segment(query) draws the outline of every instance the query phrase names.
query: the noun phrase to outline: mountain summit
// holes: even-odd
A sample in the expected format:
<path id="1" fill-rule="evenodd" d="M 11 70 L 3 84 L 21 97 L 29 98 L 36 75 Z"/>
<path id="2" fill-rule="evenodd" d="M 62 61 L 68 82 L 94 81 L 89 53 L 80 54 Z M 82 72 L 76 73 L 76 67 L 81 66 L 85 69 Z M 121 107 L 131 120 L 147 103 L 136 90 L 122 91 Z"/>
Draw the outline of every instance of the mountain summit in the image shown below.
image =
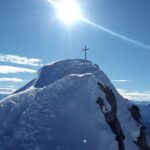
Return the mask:
<path id="1" fill-rule="evenodd" d="M 129 104 L 116 90 L 102 70 L 101 71 L 97 65 L 91 63 L 90 61 L 76 59 L 74 60 L 64 60 L 48 64 L 39 70 L 37 78 L 33 80 L 10 96 L 4 99 L 0 103 L 0 149 L 3 150 L 148 150 L 146 138 L 145 129 L 142 124 L 142 119 L 138 107 L 134 105 Z"/>

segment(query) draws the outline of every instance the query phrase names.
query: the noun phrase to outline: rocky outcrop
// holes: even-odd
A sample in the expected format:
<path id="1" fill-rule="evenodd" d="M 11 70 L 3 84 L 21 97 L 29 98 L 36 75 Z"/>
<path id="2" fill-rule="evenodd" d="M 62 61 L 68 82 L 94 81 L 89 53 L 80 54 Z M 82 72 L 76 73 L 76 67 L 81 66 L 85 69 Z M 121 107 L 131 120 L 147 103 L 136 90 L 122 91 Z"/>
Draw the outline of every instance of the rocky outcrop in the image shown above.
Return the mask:
<path id="1" fill-rule="evenodd" d="M 109 112 L 107 109 L 104 102 L 104 99 L 100 97 L 98 97 L 97 102 L 98 105 L 99 103 L 100 108 L 104 115 L 106 121 L 115 135 L 116 135 L 116 139 L 118 143 L 118 150 L 125 150 L 124 140 L 125 138 L 124 134 L 119 121 L 116 114 L 117 112 L 117 102 L 114 94 L 113 91 L 106 86 L 104 86 L 99 82 L 97 83 L 100 89 L 101 90 L 106 94 L 105 98 L 110 105 L 111 106 L 111 110 Z M 135 142 L 138 146 L 140 150 L 149 150 L 149 148 L 147 144 L 146 134 L 145 132 L 145 128 L 142 124 L 142 118 L 140 113 L 140 109 L 135 105 L 132 105 L 129 109 L 130 113 L 133 118 L 137 123 L 137 127 L 138 125 L 140 128 L 140 133 L 138 137 L 137 136 L 137 141 Z"/>
<path id="2" fill-rule="evenodd" d="M 140 150 L 150 150 L 150 148 L 148 146 L 146 140 L 147 142 L 145 131 L 145 127 L 141 127 L 140 130 L 140 134 L 138 138 L 137 139 L 137 145 L 139 146 Z"/>
<path id="3" fill-rule="evenodd" d="M 116 140 L 118 143 L 118 150 L 125 150 L 124 140 L 125 138 L 124 134 L 119 121 L 116 114 L 117 112 L 117 104 L 115 96 L 111 89 L 110 90 L 107 86 L 105 87 L 100 83 L 98 81 L 98 85 L 101 91 L 102 90 L 106 95 L 105 97 L 107 101 L 110 105 L 111 106 L 111 110 L 109 112 L 105 106 L 103 97 L 102 99 L 100 96 L 97 101 L 97 104 L 99 104 L 100 108 L 104 115 L 105 119 L 107 123 L 108 124 L 115 135 L 116 136 Z"/>
<path id="4" fill-rule="evenodd" d="M 150 148 L 148 146 L 146 141 L 147 141 L 146 137 L 145 128 L 142 124 L 142 118 L 140 112 L 140 108 L 139 110 L 138 106 L 134 105 L 132 105 L 129 109 L 130 112 L 135 121 L 139 124 L 136 125 L 141 126 L 140 129 L 140 133 L 139 137 L 138 137 L 136 142 L 135 143 L 139 146 L 140 150 L 149 150 Z"/>
<path id="5" fill-rule="evenodd" d="M 140 112 L 140 110 L 136 105 L 132 105 L 129 109 L 130 112 L 135 121 L 140 124 L 142 123 L 141 119 L 142 119 Z"/>

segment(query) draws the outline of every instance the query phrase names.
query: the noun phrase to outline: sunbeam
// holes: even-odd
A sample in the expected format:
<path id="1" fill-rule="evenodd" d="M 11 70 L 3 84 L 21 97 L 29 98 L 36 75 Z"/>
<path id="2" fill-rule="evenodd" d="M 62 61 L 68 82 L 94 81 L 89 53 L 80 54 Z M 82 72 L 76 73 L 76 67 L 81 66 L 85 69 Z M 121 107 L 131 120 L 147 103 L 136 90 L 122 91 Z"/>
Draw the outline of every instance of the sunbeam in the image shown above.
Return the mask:
<path id="1" fill-rule="evenodd" d="M 146 44 L 140 42 L 130 38 L 120 34 L 113 31 L 104 27 L 93 22 L 84 18 L 82 18 L 82 20 L 91 25 L 105 32 L 107 32 L 107 33 L 119 38 L 131 43 L 146 49 L 149 49 L 150 51 L 150 45 L 146 45 Z"/>
<path id="2" fill-rule="evenodd" d="M 73 1 L 72 0 L 70 4 L 69 2 L 68 4 L 69 0 L 65 0 L 60 3 L 61 2 L 56 2 L 52 0 L 47 0 L 58 9 L 60 19 L 61 19 L 66 22 L 70 22 L 69 23 L 77 20 L 81 20 L 98 29 L 99 29 L 109 34 L 119 38 L 133 44 L 149 50 L 150 50 L 150 45 L 145 44 L 141 42 L 135 40 L 123 35 L 113 31 L 109 29 L 95 23 L 87 19 L 82 17 L 80 13 L 79 9 L 77 9 L 77 7 L 74 8 L 73 6 L 76 6 L 75 4 L 77 4 Z M 65 6 L 65 7 L 62 6 L 66 5 Z"/>

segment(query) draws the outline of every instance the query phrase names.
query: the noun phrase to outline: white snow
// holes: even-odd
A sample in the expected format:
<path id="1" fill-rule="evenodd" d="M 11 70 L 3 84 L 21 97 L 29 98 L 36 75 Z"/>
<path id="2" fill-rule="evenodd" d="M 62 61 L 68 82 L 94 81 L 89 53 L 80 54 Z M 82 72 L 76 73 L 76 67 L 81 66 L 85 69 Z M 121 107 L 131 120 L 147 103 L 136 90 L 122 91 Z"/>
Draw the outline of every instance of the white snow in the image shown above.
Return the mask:
<path id="1" fill-rule="evenodd" d="M 62 60 L 62 61 L 51 63 L 39 70 L 37 79 L 26 87 L 25 90 L 20 90 L 19 93 L 13 95 L 6 98 L 0 102 L 0 149 L 4 150 L 7 148 L 13 150 L 19 149 L 24 150 L 28 149 L 29 150 L 60 150 L 107 150 L 118 149 L 118 145 L 114 134 L 106 122 L 104 116 L 96 102 L 98 97 L 102 97 L 108 110 L 111 108 L 105 97 L 105 93 L 98 88 L 97 82 L 108 86 L 115 94 L 117 101 L 118 108 L 117 115 L 126 138 L 125 139 L 125 144 L 126 150 L 132 150 L 130 149 L 138 150 L 138 147 L 132 142 L 136 139 L 139 132 L 139 127 L 136 126 L 136 122 L 132 118 L 128 110 L 128 105 L 115 89 L 105 74 L 95 65 L 89 61 L 81 60 Z"/>

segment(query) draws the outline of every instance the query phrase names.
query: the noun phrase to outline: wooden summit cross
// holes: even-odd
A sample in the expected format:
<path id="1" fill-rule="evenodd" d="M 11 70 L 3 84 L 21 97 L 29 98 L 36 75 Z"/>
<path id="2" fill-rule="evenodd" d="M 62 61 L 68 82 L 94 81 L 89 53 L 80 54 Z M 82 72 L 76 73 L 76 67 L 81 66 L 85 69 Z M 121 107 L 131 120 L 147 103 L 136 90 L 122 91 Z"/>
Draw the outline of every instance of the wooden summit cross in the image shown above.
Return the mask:
<path id="1" fill-rule="evenodd" d="M 91 49 L 89 49 L 87 48 L 85 44 L 85 48 L 81 50 L 85 52 L 85 60 L 87 60 L 87 51 Z"/>

